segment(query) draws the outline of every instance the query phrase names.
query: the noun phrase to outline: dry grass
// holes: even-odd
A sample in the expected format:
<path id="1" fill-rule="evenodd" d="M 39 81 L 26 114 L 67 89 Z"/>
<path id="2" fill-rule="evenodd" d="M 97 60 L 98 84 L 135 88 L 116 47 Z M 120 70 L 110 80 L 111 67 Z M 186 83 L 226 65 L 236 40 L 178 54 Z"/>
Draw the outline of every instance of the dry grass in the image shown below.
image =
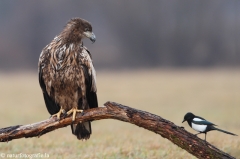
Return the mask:
<path id="1" fill-rule="evenodd" d="M 171 121 L 178 125 L 182 125 L 191 132 L 196 133 L 189 128 L 188 123 L 182 124 L 181 122 L 185 113 L 190 111 L 198 115 L 202 116 L 218 125 L 221 128 L 240 135 L 240 70 L 142 70 L 140 71 L 134 71 L 98 72 L 98 92 L 99 104 L 102 104 L 109 100 L 151 112 Z M 100 120 L 93 123 L 93 133 L 90 140 L 83 142 L 79 141 L 72 135 L 69 127 L 57 130 L 38 138 L 22 139 L 0 144 L 0 152 L 9 153 L 24 153 L 28 154 L 41 153 L 48 153 L 51 158 L 138 158 L 183 158 L 185 159 L 194 157 L 160 136 L 131 124 L 113 120 Z M 49 115 L 45 107 L 38 81 L 37 73 L 13 74 L 6 74 L 0 73 L 0 106 L 1 110 L 0 121 L 0 127 L 6 127 L 12 125 L 33 123 L 48 118 Z M 208 135 L 208 141 L 220 149 L 240 159 L 240 141 L 239 137 L 232 136 L 218 132 L 210 132 Z M 203 138 L 203 135 L 198 136 Z"/>

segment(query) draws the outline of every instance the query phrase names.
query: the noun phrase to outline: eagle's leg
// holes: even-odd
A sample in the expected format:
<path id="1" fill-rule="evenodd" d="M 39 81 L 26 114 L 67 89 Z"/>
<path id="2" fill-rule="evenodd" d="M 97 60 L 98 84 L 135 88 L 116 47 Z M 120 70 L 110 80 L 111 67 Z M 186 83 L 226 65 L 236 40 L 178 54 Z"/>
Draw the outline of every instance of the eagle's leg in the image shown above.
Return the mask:
<path id="1" fill-rule="evenodd" d="M 84 111 L 82 110 L 80 110 L 75 107 L 74 107 L 66 113 L 68 114 L 66 115 L 70 115 L 72 113 L 73 114 L 72 117 L 72 121 L 75 121 L 76 115 L 76 113 L 80 113 Z"/>
<path id="2" fill-rule="evenodd" d="M 58 113 L 52 115 L 51 117 L 57 116 L 57 119 L 60 120 L 61 113 L 62 115 L 63 113 L 65 117 L 66 111 L 61 107 Z"/>

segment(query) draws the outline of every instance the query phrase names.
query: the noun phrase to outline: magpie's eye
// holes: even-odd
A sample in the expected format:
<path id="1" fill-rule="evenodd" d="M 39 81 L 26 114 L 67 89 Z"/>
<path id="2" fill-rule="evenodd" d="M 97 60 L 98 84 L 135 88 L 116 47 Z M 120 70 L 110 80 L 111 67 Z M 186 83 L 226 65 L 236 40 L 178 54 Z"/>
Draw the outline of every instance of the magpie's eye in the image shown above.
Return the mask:
<path id="1" fill-rule="evenodd" d="M 85 28 L 85 31 L 89 31 L 89 28 Z"/>

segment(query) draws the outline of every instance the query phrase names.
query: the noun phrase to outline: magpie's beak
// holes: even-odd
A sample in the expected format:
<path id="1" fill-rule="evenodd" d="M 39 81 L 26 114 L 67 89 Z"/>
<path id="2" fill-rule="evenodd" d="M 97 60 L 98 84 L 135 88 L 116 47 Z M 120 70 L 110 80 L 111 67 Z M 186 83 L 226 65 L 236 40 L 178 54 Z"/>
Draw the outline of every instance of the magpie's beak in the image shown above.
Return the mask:
<path id="1" fill-rule="evenodd" d="M 186 121 L 185 118 L 182 122 L 182 123 Z"/>
<path id="2" fill-rule="evenodd" d="M 84 32 L 84 35 L 88 38 L 94 43 L 96 41 L 96 37 L 94 33 L 89 31 L 85 31 L 87 32 Z"/>

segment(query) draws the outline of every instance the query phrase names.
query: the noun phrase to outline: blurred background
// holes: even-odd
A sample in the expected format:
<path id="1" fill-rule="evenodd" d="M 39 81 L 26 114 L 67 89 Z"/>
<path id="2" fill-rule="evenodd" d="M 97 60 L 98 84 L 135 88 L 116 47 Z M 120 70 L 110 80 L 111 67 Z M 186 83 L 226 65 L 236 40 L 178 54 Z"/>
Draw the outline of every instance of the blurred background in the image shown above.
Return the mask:
<path id="1" fill-rule="evenodd" d="M 95 1 L 53 0 L 30 1 L 26 0 L 0 0 L 0 127 L 6 127 L 11 125 L 28 124 L 47 119 L 49 115 L 46 109 L 38 81 L 38 59 L 41 51 L 55 36 L 59 34 L 70 18 L 80 17 L 90 21 L 97 39 L 93 45 L 89 39 L 84 39 L 84 45 L 90 50 L 97 73 L 97 81 L 99 105 L 103 105 L 107 101 L 113 101 L 158 115 L 180 126 L 184 126 L 186 130 L 195 133 L 186 123 L 182 124 L 183 117 L 188 111 L 201 116 L 214 123 L 221 128 L 234 133 L 240 135 L 240 44 L 240 0 L 194 0 L 155 0 L 151 1 L 137 0 L 130 1 L 124 0 L 99 0 Z M 0 144 L 0 152 L 11 153 L 48 153 L 51 158 L 152 158 L 181 158 L 186 159 L 194 157 L 160 136 L 131 124 L 113 120 L 101 120 L 92 122 L 93 135 L 87 142 L 78 141 L 71 133 L 70 127 L 60 129 L 37 138 L 15 140 L 5 144 Z M 240 157 L 240 138 L 213 131 L 207 134 L 208 142 L 239 159 Z M 205 135 L 198 135 L 203 139 Z"/>
<path id="2" fill-rule="evenodd" d="M 9 70 L 24 69 L 37 70 L 38 57 L 41 51 L 63 28 L 69 19 L 73 17 L 81 17 L 91 22 L 93 26 L 93 30 L 97 37 L 96 43 L 93 46 L 89 40 L 85 40 L 84 43 L 92 53 L 94 58 L 94 62 L 97 69 L 114 68 L 133 68 L 170 67 L 235 67 L 240 65 L 240 2 L 236 0 L 227 1 L 225 0 L 212 1 L 206 0 L 195 0 L 197 1 L 186 0 L 150 1 L 119 1 L 115 0 L 83 1 L 65 1 L 61 0 L 43 1 L 31 1 L 23 0 L 19 1 L 7 0 L 1 0 L 0 5 L 0 70 Z"/>

